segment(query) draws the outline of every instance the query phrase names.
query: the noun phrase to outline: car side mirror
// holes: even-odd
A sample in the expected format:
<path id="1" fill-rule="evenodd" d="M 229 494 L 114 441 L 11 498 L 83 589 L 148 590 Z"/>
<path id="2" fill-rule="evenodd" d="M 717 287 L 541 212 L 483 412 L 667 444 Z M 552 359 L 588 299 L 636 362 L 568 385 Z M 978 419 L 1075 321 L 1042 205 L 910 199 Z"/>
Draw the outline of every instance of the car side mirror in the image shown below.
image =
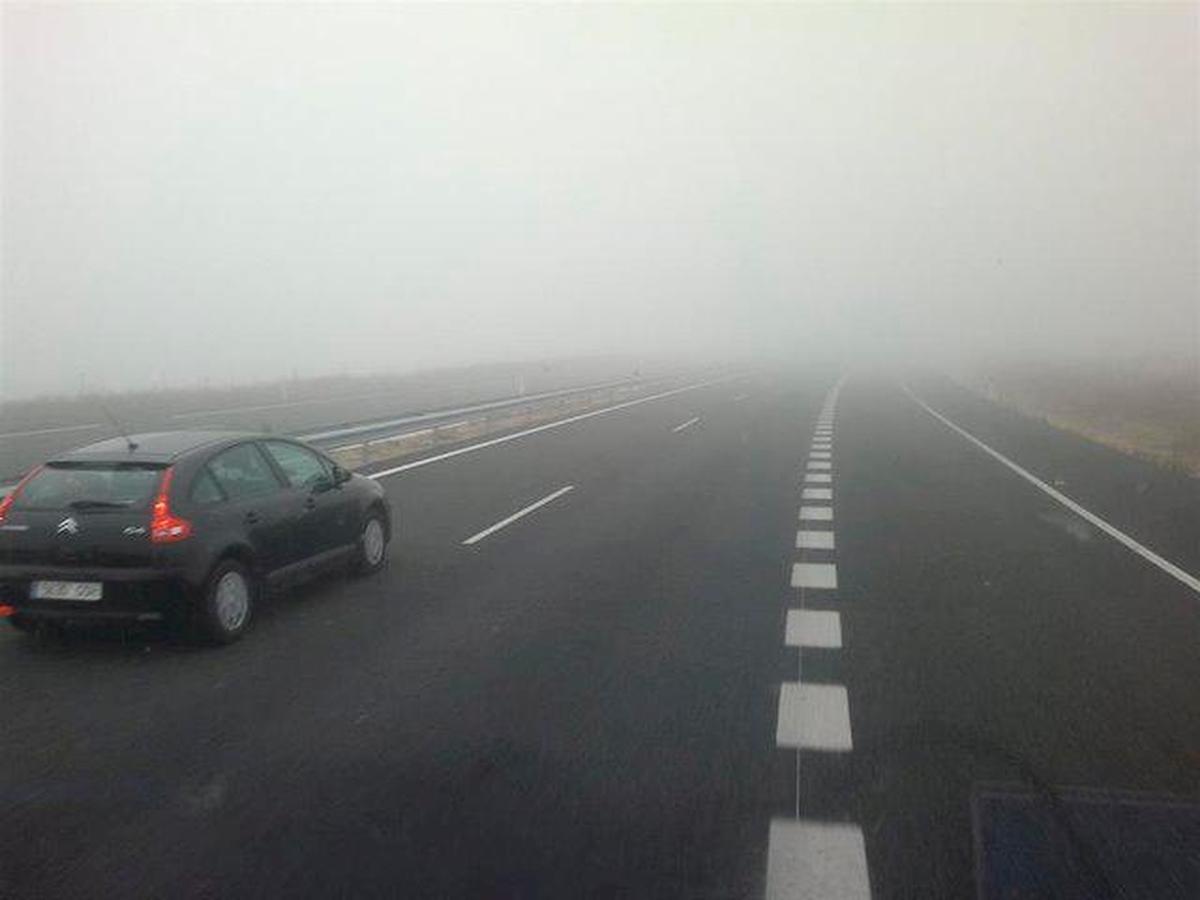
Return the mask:
<path id="1" fill-rule="evenodd" d="M 333 471 L 333 482 L 334 486 L 339 486 L 350 480 L 352 477 L 352 473 L 346 469 L 339 466 L 334 466 Z"/>

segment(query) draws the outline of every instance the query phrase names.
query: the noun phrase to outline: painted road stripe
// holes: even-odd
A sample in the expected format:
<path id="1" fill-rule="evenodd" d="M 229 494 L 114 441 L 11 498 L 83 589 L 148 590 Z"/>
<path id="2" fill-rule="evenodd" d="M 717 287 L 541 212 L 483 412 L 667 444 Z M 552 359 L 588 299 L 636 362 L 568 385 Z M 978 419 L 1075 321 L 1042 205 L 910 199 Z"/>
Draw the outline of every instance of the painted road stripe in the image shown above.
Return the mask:
<path id="1" fill-rule="evenodd" d="M 840 685 L 785 682 L 781 686 L 778 711 L 776 741 L 778 746 L 824 751 L 847 752 L 853 750 L 846 689 Z"/>
<path id="2" fill-rule="evenodd" d="M 513 514 L 463 541 L 463 545 L 472 545 L 492 534 L 504 528 L 534 511 L 544 506 L 574 489 L 574 485 L 568 485 L 527 506 Z"/>
<path id="3" fill-rule="evenodd" d="M 791 586 L 796 588 L 837 589 L 837 582 L 836 565 L 831 563 L 797 563 L 792 565 Z"/>
<path id="4" fill-rule="evenodd" d="M 796 536 L 796 549 L 835 549 L 835 542 L 834 531 L 817 531 L 799 530 Z"/>
<path id="5" fill-rule="evenodd" d="M 90 423 L 88 424 L 38 429 L 33 430 L 9 432 L 0 434 L 0 439 L 16 438 L 88 430 L 106 427 L 101 423 Z"/>
<path id="6" fill-rule="evenodd" d="M 828 488 L 805 488 L 802 492 L 802 499 L 807 500 L 832 500 L 832 490 Z"/>
<path id="7" fill-rule="evenodd" d="M 800 520 L 815 521 L 833 521 L 833 511 L 831 507 L 825 506 L 801 506 L 799 514 Z"/>
<path id="8" fill-rule="evenodd" d="M 804 477 L 804 481 L 810 483 L 832 483 L 832 475 L 829 473 L 811 472 L 807 472 Z"/>
<path id="9" fill-rule="evenodd" d="M 870 900 L 871 896 L 863 833 L 857 825 L 803 820 L 774 819 L 770 824 L 765 900 Z"/>
<path id="10" fill-rule="evenodd" d="M 813 440 L 810 450 L 825 450 L 829 451 L 832 450 L 832 443 L 828 441 Z"/>
<path id="11" fill-rule="evenodd" d="M 366 473 L 369 478 L 379 479 L 462 455 L 582 421 L 667 397 L 713 385 L 727 382 L 743 376 L 734 376 L 701 382 L 583 413 L 452 450 L 373 473 Z"/>
<path id="12" fill-rule="evenodd" d="M 931 408 L 905 387 L 906 393 L 929 414 L 1038 488 L 1049 496 L 1122 544 L 1196 592 L 1200 594 L 1200 579 L 1155 553 L 1103 519 L 1088 510 L 989 446 Z"/>
<path id="13" fill-rule="evenodd" d="M 832 466 L 831 461 L 823 460 L 810 460 L 807 464 L 807 468 L 811 470 L 829 470 Z"/>
<path id="14" fill-rule="evenodd" d="M 694 417 L 672 428 L 672 433 L 678 433 L 700 421 L 700 417 Z"/>
<path id="15" fill-rule="evenodd" d="M 823 459 L 827 460 L 831 458 L 831 452 L 827 450 L 815 449 L 810 452 L 810 459 Z"/>
<path id="16" fill-rule="evenodd" d="M 840 618 L 838 612 L 801 609 L 788 611 L 786 622 L 786 645 L 794 647 L 841 648 L 842 644 Z"/>

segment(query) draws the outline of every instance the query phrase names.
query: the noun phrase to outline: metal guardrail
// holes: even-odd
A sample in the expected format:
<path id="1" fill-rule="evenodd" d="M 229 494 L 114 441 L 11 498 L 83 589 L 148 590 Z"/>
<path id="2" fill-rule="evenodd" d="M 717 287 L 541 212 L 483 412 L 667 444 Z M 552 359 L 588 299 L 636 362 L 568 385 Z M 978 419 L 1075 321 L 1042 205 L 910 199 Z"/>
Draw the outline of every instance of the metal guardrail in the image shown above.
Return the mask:
<path id="1" fill-rule="evenodd" d="M 326 450 L 339 464 L 351 469 L 359 469 L 374 464 L 388 462 L 439 447 L 544 422 L 616 403 L 631 395 L 643 392 L 655 382 L 618 383 L 604 389 L 593 389 L 586 393 L 575 392 L 568 396 L 559 396 L 486 411 L 482 415 L 453 422 L 382 437 Z"/>
<path id="2" fill-rule="evenodd" d="M 378 420 L 296 435 L 301 440 L 316 442 L 368 433 L 393 427 L 444 418 L 509 407 L 514 407 L 556 398 L 633 385 L 648 385 L 670 380 L 667 378 L 651 379 L 624 379 L 570 388 L 559 389 L 518 397 L 511 397 L 453 408 L 428 411 L 385 420 Z"/>
<path id="3" fill-rule="evenodd" d="M 480 414 L 418 429 L 374 436 L 369 440 L 324 450 L 346 468 L 358 468 L 375 463 L 393 460 L 429 449 L 540 422 L 611 403 L 671 380 L 671 376 L 651 379 L 623 380 L 575 388 L 563 389 L 516 398 L 510 398 L 446 410 L 436 410 L 404 417 L 349 426 L 298 436 L 301 440 L 320 441 L 339 436 L 348 437 L 475 412 Z M 0 486 L 0 500 L 15 486 L 14 482 Z"/>

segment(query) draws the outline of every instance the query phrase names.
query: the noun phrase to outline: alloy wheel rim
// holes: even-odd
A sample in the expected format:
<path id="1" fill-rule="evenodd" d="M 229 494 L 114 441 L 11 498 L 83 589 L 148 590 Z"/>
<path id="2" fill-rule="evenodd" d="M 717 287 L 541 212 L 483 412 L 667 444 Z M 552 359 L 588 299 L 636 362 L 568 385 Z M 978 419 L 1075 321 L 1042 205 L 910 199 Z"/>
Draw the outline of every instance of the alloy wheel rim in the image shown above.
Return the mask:
<path id="1" fill-rule="evenodd" d="M 373 567 L 381 561 L 384 549 L 383 528 L 377 519 L 371 518 L 365 526 L 363 534 L 364 552 L 367 563 Z"/>
<path id="2" fill-rule="evenodd" d="M 247 618 L 249 610 L 249 591 L 245 579 L 238 572 L 226 572 L 218 583 L 215 603 L 217 616 L 223 628 L 229 631 L 235 631 L 241 627 Z"/>

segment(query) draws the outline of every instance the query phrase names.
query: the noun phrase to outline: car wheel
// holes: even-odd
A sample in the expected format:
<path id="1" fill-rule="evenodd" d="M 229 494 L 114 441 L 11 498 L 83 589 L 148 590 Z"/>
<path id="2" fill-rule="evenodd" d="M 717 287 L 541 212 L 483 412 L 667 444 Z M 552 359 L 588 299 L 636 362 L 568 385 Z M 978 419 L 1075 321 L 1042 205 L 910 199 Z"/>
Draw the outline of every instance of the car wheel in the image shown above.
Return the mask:
<path id="1" fill-rule="evenodd" d="M 236 560 L 225 560 L 217 565 L 210 576 L 198 609 L 198 626 L 202 637 L 211 642 L 225 644 L 232 643 L 241 637 L 249 626 L 253 613 L 256 585 L 250 572 Z"/>
<path id="2" fill-rule="evenodd" d="M 356 574 L 368 574 L 379 571 L 386 564 L 387 554 L 387 528 L 382 514 L 372 509 L 367 515 L 359 535 L 355 566 Z"/>

